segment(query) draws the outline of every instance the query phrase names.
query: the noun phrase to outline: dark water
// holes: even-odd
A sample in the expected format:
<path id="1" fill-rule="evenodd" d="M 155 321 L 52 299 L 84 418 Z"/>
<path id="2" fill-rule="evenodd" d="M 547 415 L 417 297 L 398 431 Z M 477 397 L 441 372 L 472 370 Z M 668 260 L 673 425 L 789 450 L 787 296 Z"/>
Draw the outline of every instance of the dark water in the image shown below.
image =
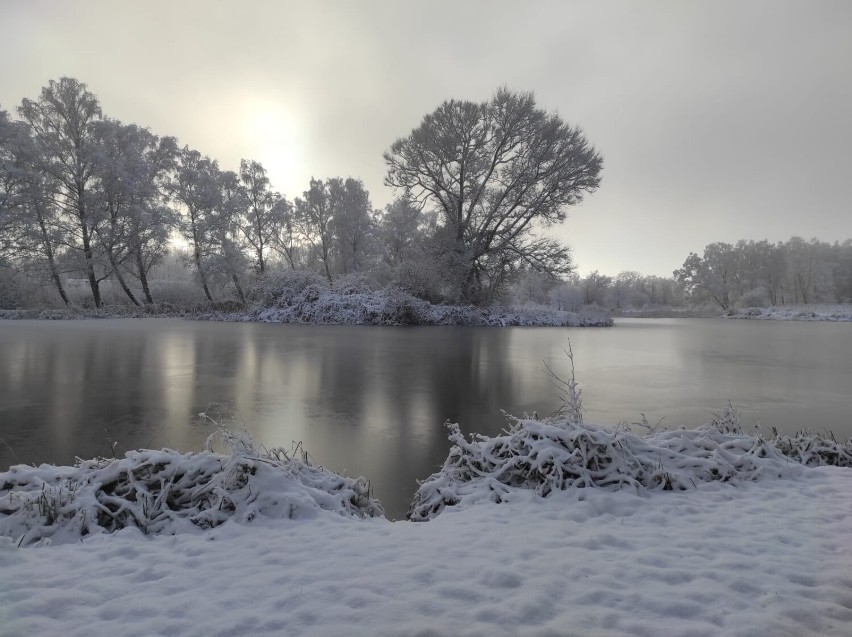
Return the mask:
<path id="1" fill-rule="evenodd" d="M 18 462 L 72 463 L 75 456 L 92 457 L 139 447 L 199 450 L 212 428 L 196 415 L 213 402 L 224 403 L 258 441 L 271 448 L 301 441 L 317 462 L 335 470 L 368 477 L 391 517 L 402 517 L 417 483 L 439 467 L 448 450 L 443 421 L 458 421 L 465 430 L 495 435 L 506 425 L 500 410 L 546 414 L 558 408 L 557 392 L 544 370 L 544 360 L 560 375 L 570 371 L 563 353 L 570 337 L 589 421 L 607 424 L 638 421 L 640 413 L 671 426 L 701 424 L 730 399 L 746 419 L 790 432 L 802 426 L 852 436 L 852 324 L 707 320 L 619 320 L 615 328 L 389 328 L 210 323 L 164 319 L 49 322 L 0 320 L 0 470 Z"/>

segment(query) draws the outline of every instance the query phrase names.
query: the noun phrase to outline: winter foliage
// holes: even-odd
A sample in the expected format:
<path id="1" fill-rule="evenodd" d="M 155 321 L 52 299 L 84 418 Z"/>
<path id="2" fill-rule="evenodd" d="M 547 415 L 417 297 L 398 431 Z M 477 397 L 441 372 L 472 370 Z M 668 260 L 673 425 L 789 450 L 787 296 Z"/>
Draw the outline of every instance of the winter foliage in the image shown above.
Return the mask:
<path id="1" fill-rule="evenodd" d="M 448 118 L 426 115 L 418 133 L 394 143 L 387 154 L 388 184 L 396 188 L 396 199 L 383 210 L 374 209 L 362 180 L 352 177 L 312 178 L 302 194 L 290 200 L 274 189 L 266 170 L 259 162 L 242 158 L 238 170 L 228 170 L 204 153 L 135 125 L 108 118 L 95 94 L 77 78 L 63 77 L 45 85 L 37 99 L 23 99 L 15 120 L 0 108 L 0 309 L 31 307 L 37 303 L 67 306 L 82 303 L 98 309 L 110 303 L 109 290 L 114 287 L 123 303 L 152 305 L 163 300 L 154 283 L 169 252 L 180 251 L 197 293 L 208 302 L 231 300 L 246 304 L 245 289 L 270 270 L 283 268 L 321 274 L 330 283 L 354 273 L 368 275 L 382 286 L 393 284 L 426 301 L 483 306 L 506 300 L 515 281 L 526 272 L 543 273 L 555 280 L 573 270 L 568 248 L 540 232 L 566 219 L 567 209 L 598 188 L 602 159 L 578 128 L 537 107 L 532 94 L 499 89 L 487 104 L 447 101 L 437 110 Z M 412 174 L 414 157 L 434 157 L 447 173 L 431 206 Z M 37 280 L 41 291 L 37 300 L 28 295 L 21 278 Z M 457 142 L 467 148 L 453 156 Z M 87 291 L 77 299 L 71 288 Z"/>
<path id="2" fill-rule="evenodd" d="M 290 323 L 368 325 L 445 325 L 468 326 L 611 326 L 613 321 L 607 312 L 598 310 L 570 313 L 549 308 L 508 310 L 504 308 L 479 308 L 474 306 L 434 305 L 395 287 L 389 287 L 373 292 L 364 276 L 354 275 L 338 279 L 333 286 L 320 276 L 312 273 L 284 271 L 262 277 L 250 292 L 249 298 L 254 305 L 247 314 L 236 314 L 226 317 L 235 320 L 254 320 L 267 322 Z"/>
<path id="3" fill-rule="evenodd" d="M 72 541 L 88 535 L 114 532 L 132 526 L 149 535 L 169 535 L 217 527 L 229 519 L 246 525 L 258 517 L 281 520 L 315 517 L 321 510 L 354 517 L 384 516 L 380 504 L 370 496 L 368 482 L 363 478 L 347 478 L 312 464 L 302 448 L 257 450 L 248 436 L 220 430 L 217 435 L 232 449 L 229 454 L 214 453 L 209 449 L 200 453 L 182 453 L 168 449 L 131 451 L 124 458 L 81 460 L 73 468 L 43 465 L 39 467 L 15 466 L 0 475 L 0 536 L 12 537 L 20 545 Z"/>
<path id="4" fill-rule="evenodd" d="M 731 310 L 725 314 L 725 318 L 738 319 L 775 320 L 848 322 L 852 320 L 852 305 L 820 305 L 750 308 L 739 308 Z"/>
<path id="5" fill-rule="evenodd" d="M 730 405 L 709 423 L 696 428 L 658 431 L 642 422 L 651 432 L 642 437 L 623 427 L 613 429 L 586 424 L 579 416 L 579 395 L 575 390 L 569 411 L 544 419 L 509 417 L 510 428 L 502 435 L 494 437 L 475 435 L 467 439 L 456 424 L 448 424 L 451 449 L 441 469 L 420 484 L 409 511 L 409 518 L 414 521 L 429 520 L 440 514 L 446 507 L 483 501 L 502 502 L 516 489 L 530 490 L 543 497 L 558 491 L 589 488 L 616 490 L 627 488 L 639 492 L 695 489 L 700 483 L 721 482 L 736 484 L 767 478 L 798 478 L 806 466 L 852 466 L 852 439 L 844 443 L 805 431 L 793 437 L 778 434 L 768 437 L 744 434 L 737 411 Z"/>

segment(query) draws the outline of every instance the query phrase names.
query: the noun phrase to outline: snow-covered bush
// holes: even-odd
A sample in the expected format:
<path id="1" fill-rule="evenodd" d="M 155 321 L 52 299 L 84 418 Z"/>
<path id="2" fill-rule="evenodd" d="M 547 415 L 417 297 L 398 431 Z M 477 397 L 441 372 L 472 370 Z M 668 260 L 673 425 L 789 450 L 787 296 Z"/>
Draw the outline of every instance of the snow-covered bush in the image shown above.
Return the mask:
<path id="1" fill-rule="evenodd" d="M 329 286 L 327 280 L 313 272 L 301 270 L 276 270 L 263 273 L 247 291 L 247 298 L 249 302 L 261 307 L 287 307 L 292 305 L 297 297 L 304 294 L 306 289 L 311 288 L 316 293 L 329 291 Z"/>
<path id="2" fill-rule="evenodd" d="M 768 307 L 752 307 L 732 309 L 723 316 L 726 318 L 741 319 L 780 320 L 811 321 L 824 321 L 845 322 L 852 321 L 852 304 L 816 304 L 814 305 L 799 305 Z"/>
<path id="3" fill-rule="evenodd" d="M 364 273 L 357 272 L 345 275 L 338 278 L 333 282 L 332 289 L 335 293 L 343 295 L 362 294 L 367 294 L 372 292 L 373 288 L 370 283 L 368 278 Z"/>
<path id="4" fill-rule="evenodd" d="M 542 420 L 510 418 L 511 427 L 505 434 L 491 438 L 477 435 L 467 439 L 455 424 L 448 425 L 452 447 L 442 468 L 419 485 L 409 512 L 409 519 L 416 521 L 428 520 L 436 516 L 447 506 L 483 500 L 499 502 L 514 488 L 532 489 L 541 496 L 573 487 L 593 487 L 619 489 L 626 486 L 640 490 L 683 490 L 695 487 L 698 482 L 755 480 L 766 472 L 778 476 L 790 475 L 801 469 L 765 440 L 741 434 L 724 433 L 711 424 L 689 430 L 664 431 L 643 438 L 629 431 L 613 430 L 571 420 L 565 415 Z"/>
<path id="5" fill-rule="evenodd" d="M 410 520 L 425 521 L 435 517 L 448 506 L 483 501 L 501 502 L 516 488 L 529 489 L 544 497 L 556 490 L 589 487 L 616 489 L 628 487 L 638 490 L 687 490 L 705 482 L 733 482 L 751 481 L 765 476 L 796 477 L 807 466 L 830 465 L 852 467 L 852 439 L 843 443 L 833 438 L 802 432 L 794 436 L 781 435 L 774 431 L 771 437 L 743 433 L 739 414 L 730 403 L 708 423 L 693 429 L 660 430 L 646 425 L 649 435 L 641 437 L 624 428 L 611 429 L 583 423 L 579 388 L 572 375 L 571 381 L 559 381 L 566 395 L 562 397 L 566 406 L 555 415 L 545 419 L 508 417 L 511 426 L 503 435 L 492 437 L 477 435 L 466 438 L 456 424 L 448 424 L 451 449 L 441 469 L 420 484 L 408 513 Z"/>
<path id="6" fill-rule="evenodd" d="M 806 466 L 831 466 L 852 467 L 852 441 L 840 442 L 831 434 L 824 436 L 805 430 L 800 431 L 792 436 L 781 434 L 774 428 L 771 443 L 784 455 Z"/>
<path id="7" fill-rule="evenodd" d="M 433 305 L 394 286 L 372 292 L 367 280 L 359 275 L 353 275 L 330 287 L 326 281 L 317 275 L 303 272 L 285 272 L 262 276 L 248 295 L 253 305 L 249 313 L 224 317 L 231 319 L 286 323 L 369 325 L 517 326 L 585 326 L 612 325 L 612 320 L 608 313 L 601 311 L 576 314 L 546 308 L 511 310 L 503 308 L 479 308 L 471 306 Z"/>
<path id="8" fill-rule="evenodd" d="M 383 516 L 381 505 L 370 496 L 369 484 L 365 479 L 344 477 L 312 464 L 299 447 L 289 451 L 278 449 L 261 452 L 255 449 L 249 438 L 226 435 L 231 454 L 218 454 L 209 450 L 199 453 L 180 453 L 169 449 L 130 451 L 123 458 L 80 461 L 73 467 L 16 465 L 0 475 L 0 536 L 11 537 L 20 544 L 71 541 L 90 534 L 114 532 L 127 527 L 135 527 L 147 534 L 171 534 L 215 527 L 230 519 L 246 524 L 257 518 L 288 519 L 311 517 L 324 510 L 354 517 Z"/>

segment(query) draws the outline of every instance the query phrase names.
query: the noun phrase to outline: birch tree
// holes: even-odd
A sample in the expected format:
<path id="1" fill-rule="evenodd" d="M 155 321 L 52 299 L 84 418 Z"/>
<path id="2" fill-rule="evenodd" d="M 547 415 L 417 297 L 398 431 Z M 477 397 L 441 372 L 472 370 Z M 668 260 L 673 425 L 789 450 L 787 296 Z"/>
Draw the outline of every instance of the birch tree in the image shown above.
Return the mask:
<path id="1" fill-rule="evenodd" d="M 57 81 L 51 81 L 44 87 L 38 100 L 24 99 L 17 112 L 30 129 L 34 141 L 38 168 L 47 174 L 45 185 L 51 187 L 47 195 L 62 217 L 62 236 L 67 246 L 81 254 L 83 267 L 90 286 L 94 305 L 100 307 L 102 302 L 99 284 L 107 275 L 99 270 L 95 242 L 95 236 L 99 220 L 92 200 L 94 176 L 94 126 L 101 118 L 101 109 L 97 99 L 84 84 L 73 78 L 64 77 Z"/>

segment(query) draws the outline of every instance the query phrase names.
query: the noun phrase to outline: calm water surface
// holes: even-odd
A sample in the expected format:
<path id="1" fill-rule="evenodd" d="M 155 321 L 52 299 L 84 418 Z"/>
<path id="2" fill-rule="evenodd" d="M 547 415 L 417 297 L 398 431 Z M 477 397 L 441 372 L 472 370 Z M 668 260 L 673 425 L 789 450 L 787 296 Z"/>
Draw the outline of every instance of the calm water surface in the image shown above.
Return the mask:
<path id="1" fill-rule="evenodd" d="M 564 351 L 570 337 L 589 421 L 607 424 L 638 421 L 640 413 L 671 426 L 701 424 L 731 400 L 749 424 L 755 421 L 790 432 L 802 426 L 852 436 L 852 324 L 684 319 L 620 319 L 614 328 L 391 328 L 212 323 L 164 319 L 74 321 L 0 321 L 0 470 L 18 462 L 72 463 L 75 456 L 91 457 L 140 447 L 169 447 L 187 451 L 200 449 L 212 428 L 196 415 L 213 403 L 222 403 L 264 446 L 288 446 L 300 440 L 317 462 L 338 471 L 370 478 L 390 517 L 403 517 L 417 483 L 438 468 L 449 450 L 443 422 L 458 421 L 465 430 L 495 435 L 506 425 L 500 411 L 550 413 L 558 407 L 557 393 L 543 367 L 544 360 L 559 374 L 570 373 Z"/>

